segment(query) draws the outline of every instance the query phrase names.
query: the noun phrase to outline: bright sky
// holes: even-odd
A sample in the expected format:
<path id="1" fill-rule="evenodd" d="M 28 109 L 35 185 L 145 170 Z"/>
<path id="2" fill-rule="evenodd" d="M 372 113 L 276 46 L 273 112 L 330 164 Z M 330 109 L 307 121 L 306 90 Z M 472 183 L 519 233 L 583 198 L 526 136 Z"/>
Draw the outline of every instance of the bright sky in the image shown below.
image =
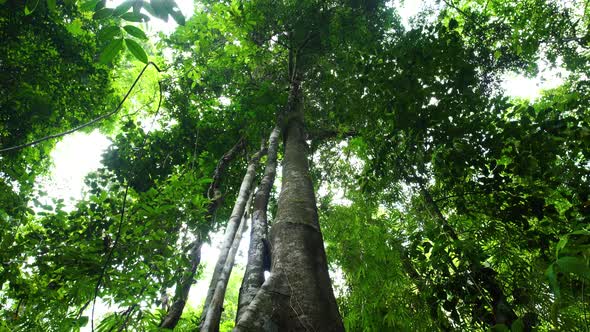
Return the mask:
<path id="1" fill-rule="evenodd" d="M 66 200 L 66 206 L 72 209 L 74 201 L 67 204 L 70 198 L 77 200 L 81 198 L 85 187 L 83 180 L 86 174 L 97 169 L 101 164 L 101 155 L 111 142 L 96 130 L 89 134 L 81 133 L 75 133 L 67 136 L 58 143 L 52 153 L 53 165 L 50 176 L 41 180 L 42 188 L 48 192 L 50 198 L 62 198 Z M 527 78 L 517 75 L 506 75 L 502 86 L 510 96 L 532 99 L 537 98 L 541 89 L 552 88 L 557 86 L 563 82 L 558 71 L 552 71 L 535 78 Z M 412 17 L 418 13 L 425 3 L 413 0 L 406 0 L 400 11 L 405 27 L 409 27 Z M 205 274 L 210 276 L 220 250 L 214 245 L 205 245 L 202 250 L 202 260 L 206 265 Z M 209 282 L 208 278 L 204 278 L 192 287 L 189 300 L 189 305 L 196 306 L 204 300 L 205 293 Z M 169 19 L 167 23 L 157 19 L 152 19 L 148 24 L 148 30 L 153 33 L 162 32 L 169 35 L 177 26 L 173 19 Z M 247 231 L 241 244 L 239 253 L 236 260 L 238 264 L 245 265 L 247 249 L 249 241 L 249 231 Z M 179 0 L 177 3 L 185 17 L 190 17 L 194 7 L 193 2 Z M 108 309 L 99 299 L 97 304 L 95 321 L 97 321 Z M 222 242 L 223 234 L 213 234 L 211 243 L 218 244 Z M 109 7 L 114 7 L 123 1 L 109 1 Z M 90 324 L 82 330 L 82 331 L 90 331 Z M 399 4 L 399 0 L 392 2 Z M 427 3 L 432 3 L 432 0 L 428 0 Z"/>

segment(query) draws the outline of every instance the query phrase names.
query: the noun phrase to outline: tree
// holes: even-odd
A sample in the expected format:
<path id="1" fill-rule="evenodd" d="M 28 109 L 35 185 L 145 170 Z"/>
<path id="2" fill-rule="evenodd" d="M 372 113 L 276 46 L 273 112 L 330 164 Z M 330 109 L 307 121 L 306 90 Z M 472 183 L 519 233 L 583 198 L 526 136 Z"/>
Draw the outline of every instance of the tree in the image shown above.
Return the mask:
<path id="1" fill-rule="evenodd" d="M 588 325 L 588 248 L 590 117 L 588 110 L 588 19 L 585 4 L 531 0 L 518 2 L 467 0 L 445 0 L 422 12 L 408 30 L 400 23 L 395 3 L 380 1 L 199 1 L 193 16 L 185 21 L 172 1 L 127 1 L 111 9 L 102 1 L 30 1 L 25 4 L 6 1 L 0 5 L 6 43 L 0 56 L 4 81 L 11 83 L 2 89 L 0 192 L 0 252 L 0 310 L 6 330 L 76 330 L 88 323 L 98 330 L 148 330 L 153 328 L 252 331 L 428 330 L 526 331 L 576 330 Z M 104 128 L 114 142 L 103 156 L 103 167 L 87 178 L 88 193 L 69 211 L 61 201 L 47 202 L 34 189 L 37 175 L 46 172 L 53 139 L 22 149 L 28 142 L 78 126 L 106 113 L 93 109 L 105 105 L 114 112 L 102 121 L 87 126 Z M 531 101 L 508 98 L 499 87 L 503 73 L 537 74 L 542 60 L 550 67 L 562 66 L 569 71 L 563 85 Z M 187 306 L 191 286 L 201 275 L 201 248 L 213 232 L 227 233 L 202 311 Z M 148 15 L 164 20 L 171 17 L 182 26 L 151 47 L 142 30 L 131 22 L 149 20 Z M 234 259 L 247 215 L 252 221 L 248 261 L 239 291 Z M 94 325 L 95 318 L 85 316 L 98 298 L 119 307 Z M 281 163 L 280 187 L 274 179 Z M 44 63 L 32 55 L 49 54 Z M 155 63 L 160 74 L 146 70 Z M 130 99 L 119 108 L 120 96 Z"/>

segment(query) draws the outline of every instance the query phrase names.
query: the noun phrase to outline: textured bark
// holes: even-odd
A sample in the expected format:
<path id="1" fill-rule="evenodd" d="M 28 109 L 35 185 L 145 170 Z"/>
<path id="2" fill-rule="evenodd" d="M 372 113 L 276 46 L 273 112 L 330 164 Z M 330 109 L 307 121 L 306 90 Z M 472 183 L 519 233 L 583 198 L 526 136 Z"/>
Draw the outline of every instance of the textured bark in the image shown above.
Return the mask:
<path id="1" fill-rule="evenodd" d="M 201 325 L 206 320 L 208 310 L 216 288 L 219 277 L 224 267 L 237 231 L 244 213 L 246 204 L 250 195 L 252 184 L 254 180 L 258 163 L 262 155 L 266 153 L 266 149 L 262 148 L 261 150 L 255 153 L 249 161 L 246 173 L 241 184 L 238 196 L 227 225 L 226 227 L 225 236 L 216 265 L 214 269 L 201 317 Z"/>
<path id="2" fill-rule="evenodd" d="M 479 262 L 468 261 L 469 269 L 474 282 L 478 283 L 480 287 L 486 290 L 489 294 L 492 300 L 492 313 L 494 317 L 493 325 L 498 324 L 503 324 L 510 326 L 518 317 L 509 303 L 506 296 L 503 291 L 500 284 L 495 277 L 497 273 L 491 269 L 483 267 Z M 423 182 L 419 181 L 419 184 L 422 195 L 427 204 L 428 208 L 432 210 L 443 226 L 443 230 L 447 233 L 450 238 L 456 242 L 460 242 L 459 238 L 454 229 L 450 226 L 426 187 Z M 469 258 L 469 255 L 464 256 Z"/>
<path id="3" fill-rule="evenodd" d="M 194 278 L 197 268 L 200 263 L 202 242 L 201 238 L 198 234 L 195 240 L 190 244 L 188 254 L 191 265 L 183 272 L 183 276 L 180 281 L 176 286 L 174 300 L 167 313 L 160 325 L 161 328 L 174 329 L 176 326 L 183 312 Z M 222 197 L 220 189 L 220 184 L 222 175 L 230 162 L 244 146 L 244 140 L 240 139 L 229 151 L 225 153 L 218 163 L 213 175 L 213 180 L 208 190 L 208 194 L 211 200 L 208 206 L 206 218 L 209 223 L 216 210 L 221 203 Z"/>
<path id="4" fill-rule="evenodd" d="M 267 237 L 267 208 L 271 191 L 276 175 L 278 144 L 280 133 L 279 127 L 275 127 L 271 133 L 269 139 L 267 161 L 263 177 L 254 198 L 254 210 L 252 213 L 252 221 L 250 241 L 248 253 L 248 260 L 239 294 L 238 307 L 236 322 L 238 322 L 249 304 L 254 298 L 264 281 L 264 261 L 270 258 L 264 256 L 270 254 L 265 246 L 265 241 Z"/>
<path id="5" fill-rule="evenodd" d="M 277 215 L 270 232 L 270 239 L 272 254 L 271 276 L 266 280 L 256 296 L 244 313 L 233 331 L 344 331 L 343 326 L 331 285 L 321 231 L 319 225 L 314 191 L 307 160 L 307 148 L 304 131 L 302 98 L 299 79 L 295 79 L 292 84 L 284 122 L 283 136 L 285 151 L 283 163 L 283 179 L 281 192 L 279 198 Z"/>
<path id="6" fill-rule="evenodd" d="M 221 315 L 223 310 L 223 304 L 228 282 L 229 280 L 234 263 L 236 254 L 240 244 L 243 232 L 245 231 L 248 217 L 248 213 L 252 196 L 250 196 L 246 205 L 245 212 L 237 231 L 223 268 L 219 275 L 211 301 L 209 305 L 200 331 L 205 332 L 218 332 L 221 319 Z"/>

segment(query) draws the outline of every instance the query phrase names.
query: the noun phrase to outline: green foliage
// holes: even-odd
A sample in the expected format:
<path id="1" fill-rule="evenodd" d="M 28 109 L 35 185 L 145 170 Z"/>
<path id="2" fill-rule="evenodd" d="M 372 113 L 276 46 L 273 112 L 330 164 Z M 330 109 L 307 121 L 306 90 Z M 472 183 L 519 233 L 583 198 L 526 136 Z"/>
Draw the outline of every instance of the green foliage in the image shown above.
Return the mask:
<path id="1" fill-rule="evenodd" d="M 145 62 L 169 60 L 167 74 L 148 73 L 120 114 L 103 126 L 113 143 L 103 156 L 103 168 L 87 177 L 88 194 L 70 211 L 61 200 L 47 202 L 45 193 L 33 190 L 38 176 L 47 172 L 53 141 L 0 155 L 0 329 L 57 331 L 76 330 L 88 323 L 87 311 L 100 277 L 99 298 L 120 308 L 97 323 L 97 330 L 110 330 L 126 324 L 133 330 L 153 330 L 166 312 L 157 308 L 162 291 L 176 286 L 189 262 L 187 247 L 193 235 L 205 239 L 225 222 L 230 206 L 220 208 L 213 224 L 206 223 L 207 192 L 216 163 L 238 139 L 246 139 L 248 151 L 257 149 L 286 104 L 290 79 L 301 79 L 315 185 L 320 195 L 319 212 L 332 270 L 338 275 L 338 302 L 348 331 L 418 331 L 434 329 L 476 331 L 576 331 L 588 324 L 590 267 L 590 168 L 590 83 L 588 79 L 588 16 L 584 5 L 542 0 L 515 1 L 445 0 L 435 13 L 424 12 L 407 31 L 395 16 L 396 8 L 379 1 L 200 1 L 192 18 L 185 20 L 174 1 L 126 1 L 110 9 L 105 1 L 47 1 L 0 1 L 0 145 L 5 148 L 68 129 L 112 110 Z M 543 60 L 550 67 L 564 66 L 569 72 L 564 84 L 531 101 L 508 99 L 498 87 L 505 72 L 536 75 Z M 182 26 L 152 47 L 140 23 L 150 20 L 143 10 L 158 19 L 175 21 Z M 228 168 L 220 187 L 227 203 L 236 195 L 245 162 L 239 158 Z M 235 273 L 230 280 L 221 330 L 233 328 L 239 278 Z M 186 310 L 177 330 L 195 329 L 198 312 Z M 159 108 L 160 86 L 164 100 Z"/>

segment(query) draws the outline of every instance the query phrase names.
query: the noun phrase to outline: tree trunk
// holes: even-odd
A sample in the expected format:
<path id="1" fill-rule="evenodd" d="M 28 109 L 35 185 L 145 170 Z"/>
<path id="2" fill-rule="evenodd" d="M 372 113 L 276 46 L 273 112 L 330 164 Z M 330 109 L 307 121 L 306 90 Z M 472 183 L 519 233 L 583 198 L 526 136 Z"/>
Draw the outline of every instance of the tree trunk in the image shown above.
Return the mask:
<path id="1" fill-rule="evenodd" d="M 241 317 L 233 331 L 344 331 L 343 326 L 331 285 L 321 231 L 319 225 L 315 197 L 307 159 L 307 145 L 305 141 L 302 98 L 300 82 L 297 78 L 292 82 L 283 128 L 283 136 L 285 151 L 283 165 L 283 181 L 278 203 L 278 212 L 270 232 L 272 259 L 271 273 Z"/>
<path id="2" fill-rule="evenodd" d="M 241 221 L 230 249 L 224 266 L 219 275 L 211 301 L 206 312 L 205 319 L 202 324 L 200 331 L 205 332 L 218 332 L 221 319 L 221 315 L 223 310 L 223 303 L 228 283 L 234 263 L 236 254 L 240 244 L 243 232 L 245 231 L 248 217 L 248 211 L 250 208 L 250 203 L 253 199 L 251 194 L 246 205 L 245 212 Z"/>
<path id="3" fill-rule="evenodd" d="M 481 288 L 485 289 L 489 294 L 492 300 L 492 313 L 494 317 L 494 324 L 503 324 L 510 326 L 518 317 L 507 300 L 506 296 L 503 291 L 500 284 L 495 277 L 497 274 L 494 270 L 481 266 L 480 262 L 471 261 L 468 261 L 469 272 Z M 430 193 L 421 180 L 419 180 L 419 184 L 422 195 L 427 204 L 428 208 L 432 210 L 443 225 L 443 230 L 447 233 L 450 238 L 456 242 L 460 242 L 458 236 L 452 227 L 448 223 Z M 469 255 L 464 256 L 469 258 Z"/>
<path id="4" fill-rule="evenodd" d="M 271 190 L 275 179 L 277 162 L 278 143 L 280 134 L 279 127 L 274 127 L 269 138 L 267 161 L 264 174 L 254 199 L 254 211 L 252 212 L 250 241 L 248 253 L 248 260 L 239 294 L 238 307 L 236 318 L 237 323 L 256 294 L 264 281 L 265 262 L 270 260 L 270 252 L 267 246 L 267 209 Z"/>
<path id="5" fill-rule="evenodd" d="M 206 321 L 209 309 L 209 306 L 214 295 L 219 278 L 223 270 L 239 226 L 244 213 L 246 204 L 250 195 L 251 188 L 256 174 L 256 170 L 259 160 L 264 153 L 266 153 L 266 149 L 262 148 L 261 150 L 254 154 L 248 164 L 247 170 L 240 187 L 239 193 L 237 198 L 226 228 L 224 241 L 220 250 L 220 254 L 214 270 L 201 317 L 201 325 Z"/>
<path id="6" fill-rule="evenodd" d="M 177 284 L 175 292 L 175 301 L 170 307 L 166 315 L 160 325 L 161 328 L 173 329 L 177 324 L 183 312 L 194 278 L 197 268 L 200 263 L 202 242 L 199 236 L 191 243 L 189 257 L 191 265 L 184 273 L 179 283 Z"/>
<path id="7" fill-rule="evenodd" d="M 183 312 L 194 278 L 197 268 L 200 263 L 202 242 L 200 235 L 196 235 L 196 238 L 189 247 L 189 254 L 190 266 L 183 272 L 183 276 L 176 287 L 174 301 L 160 325 L 161 328 L 174 329 L 176 326 Z M 230 161 L 234 159 L 237 154 L 244 145 L 244 140 L 240 139 L 220 160 L 217 165 L 213 175 L 213 180 L 208 191 L 208 195 L 211 200 L 207 209 L 206 219 L 210 222 L 216 210 L 221 203 L 222 197 L 220 190 L 219 190 L 221 178 Z"/>

